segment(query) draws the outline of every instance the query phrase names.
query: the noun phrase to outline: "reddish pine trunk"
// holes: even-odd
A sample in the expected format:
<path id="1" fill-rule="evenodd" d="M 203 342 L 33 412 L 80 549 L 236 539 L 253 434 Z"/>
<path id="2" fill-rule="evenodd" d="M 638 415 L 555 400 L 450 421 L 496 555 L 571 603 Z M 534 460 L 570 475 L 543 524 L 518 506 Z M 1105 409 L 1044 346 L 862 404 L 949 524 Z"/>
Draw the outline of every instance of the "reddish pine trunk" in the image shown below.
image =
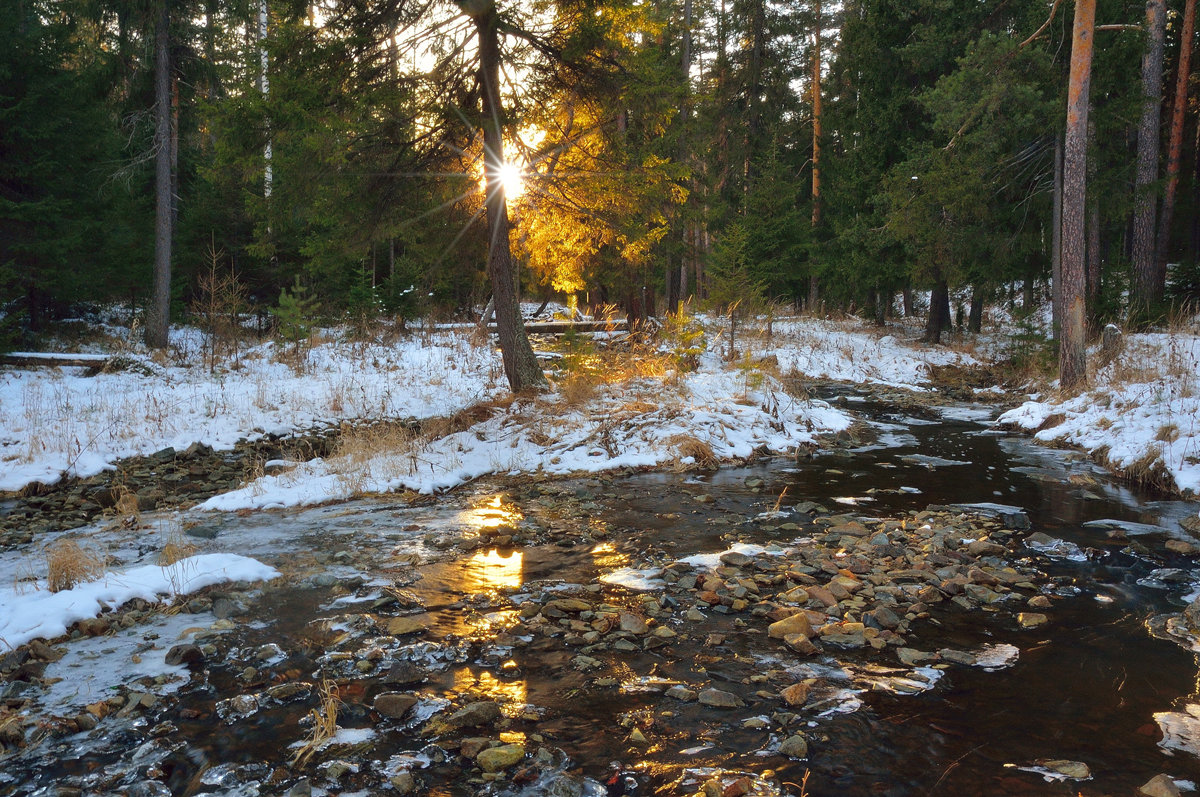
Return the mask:
<path id="1" fill-rule="evenodd" d="M 1143 107 L 1138 132 L 1135 206 L 1132 243 L 1133 275 L 1131 315 L 1138 315 L 1148 310 L 1161 299 L 1161 293 L 1155 290 L 1157 268 L 1155 254 L 1155 238 L 1157 201 L 1151 187 L 1156 182 L 1158 175 L 1163 56 L 1166 14 L 1165 0 L 1148 0 L 1146 7 L 1149 38 L 1142 64 Z"/>
<path id="2" fill-rule="evenodd" d="M 1179 178 L 1185 113 L 1188 95 L 1187 89 L 1193 41 L 1195 30 L 1195 0 L 1186 0 L 1181 36 L 1180 53 L 1171 123 L 1166 169 L 1166 185 L 1162 212 L 1157 233 L 1156 256 L 1156 268 L 1154 276 L 1154 294 L 1160 303 L 1165 288 L 1166 274 L 1166 263 L 1170 238 L 1170 230 Z"/>
<path id="3" fill-rule="evenodd" d="M 1059 375 L 1061 389 L 1070 391 L 1086 384 L 1086 308 L 1085 304 L 1087 123 L 1096 0 L 1077 0 L 1075 10 L 1068 96 L 1064 170 L 1061 309 L 1062 331 L 1059 358 Z"/>

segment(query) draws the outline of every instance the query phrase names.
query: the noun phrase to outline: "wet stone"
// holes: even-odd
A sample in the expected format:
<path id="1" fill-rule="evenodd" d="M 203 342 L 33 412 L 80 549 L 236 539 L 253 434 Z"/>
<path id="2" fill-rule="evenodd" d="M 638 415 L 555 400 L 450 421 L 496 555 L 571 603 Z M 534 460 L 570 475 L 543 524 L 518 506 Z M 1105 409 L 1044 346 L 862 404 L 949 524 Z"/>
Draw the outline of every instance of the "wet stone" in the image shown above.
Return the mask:
<path id="1" fill-rule="evenodd" d="M 735 695 L 729 692 L 713 688 L 708 688 L 700 692 L 698 698 L 700 703 L 707 706 L 717 708 L 733 708 L 740 707 L 745 705 L 743 701 Z"/>
<path id="2" fill-rule="evenodd" d="M 172 666 L 185 665 L 192 669 L 202 667 L 205 662 L 205 656 L 198 646 L 191 644 L 178 644 L 169 649 L 165 657 L 165 663 Z"/>
<path id="3" fill-rule="evenodd" d="M 446 718 L 445 723 L 451 727 L 474 727 L 495 721 L 501 717 L 501 708 L 495 701 L 479 701 L 463 708 Z"/>
<path id="4" fill-rule="evenodd" d="M 383 676 L 382 680 L 384 684 L 401 685 L 414 684 L 424 682 L 428 676 L 427 671 L 412 662 L 406 661 L 400 661 L 390 667 Z"/>
<path id="5" fill-rule="evenodd" d="M 666 690 L 665 695 L 674 699 L 686 702 L 690 702 L 697 699 L 697 692 L 682 685 L 675 685 Z"/>
<path id="6" fill-rule="evenodd" d="M 801 734 L 796 734 L 789 737 L 782 742 L 780 746 L 780 753 L 793 758 L 806 758 L 808 755 L 808 746 L 807 739 Z"/>
<path id="7" fill-rule="evenodd" d="M 1159 774 L 1143 785 L 1139 788 L 1138 793 L 1147 797 L 1179 797 L 1181 793 L 1180 789 L 1170 777 L 1164 774 Z"/>
<path id="8" fill-rule="evenodd" d="M 523 745 L 517 744 L 508 744 L 482 750 L 475 759 L 477 764 L 486 772 L 495 772 L 505 769 L 522 760 L 525 755 L 525 749 Z"/>
<path id="9" fill-rule="evenodd" d="M 648 625 L 644 619 L 629 613 L 621 613 L 619 620 L 620 630 L 635 634 L 643 634 L 647 633 L 649 629 Z"/>
<path id="10" fill-rule="evenodd" d="M 430 620 L 426 615 L 414 615 L 412 616 L 399 617 L 389 620 L 387 627 L 387 633 L 393 636 L 401 636 L 425 631 L 429 628 Z"/>
<path id="11" fill-rule="evenodd" d="M 802 635 L 811 639 L 814 632 L 810 621 L 804 612 L 798 613 L 771 624 L 768 628 L 768 636 L 773 639 L 783 639 L 795 635 Z"/>
<path id="12" fill-rule="evenodd" d="M 216 598 L 212 604 L 212 613 L 219 619 L 228 619 L 234 617 L 243 615 L 247 613 L 247 609 L 245 605 L 238 601 L 227 598 Z"/>
<path id="13" fill-rule="evenodd" d="M 399 719 L 405 716 L 419 701 L 414 695 L 397 692 L 386 692 L 377 695 L 372 705 L 373 709 L 383 716 L 394 719 Z"/>
<path id="14" fill-rule="evenodd" d="M 1039 627 L 1047 623 L 1048 619 L 1045 614 L 1030 612 L 1022 612 L 1017 615 L 1018 625 L 1023 628 L 1030 629 Z"/>

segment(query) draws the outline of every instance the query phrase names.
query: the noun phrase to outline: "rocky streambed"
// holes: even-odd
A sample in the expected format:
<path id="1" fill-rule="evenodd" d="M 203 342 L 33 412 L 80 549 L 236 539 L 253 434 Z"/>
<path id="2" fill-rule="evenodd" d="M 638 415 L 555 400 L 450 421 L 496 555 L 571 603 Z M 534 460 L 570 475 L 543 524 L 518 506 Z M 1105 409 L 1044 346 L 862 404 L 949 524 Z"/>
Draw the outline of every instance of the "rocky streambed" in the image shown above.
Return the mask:
<path id="1" fill-rule="evenodd" d="M 972 418 L 898 428 L 898 418 L 876 417 L 881 445 L 712 474 L 636 474 L 551 483 L 499 482 L 417 506 L 384 499 L 282 513 L 189 516 L 177 526 L 198 549 L 251 553 L 284 571 L 271 582 L 210 588 L 163 607 L 138 602 L 74 627 L 71 638 L 32 643 L 0 657 L 1 794 L 698 794 L 1134 794 L 1167 794 L 1200 779 L 1193 634 L 1200 610 L 1183 611 L 1196 584 L 1195 548 L 1178 529 L 1108 515 L 1132 514 L 1125 488 L 1054 454 L 1005 452 L 1010 490 L 992 478 L 1001 441 Z M 165 542 L 150 528 L 108 528 L 109 551 L 133 564 Z"/>

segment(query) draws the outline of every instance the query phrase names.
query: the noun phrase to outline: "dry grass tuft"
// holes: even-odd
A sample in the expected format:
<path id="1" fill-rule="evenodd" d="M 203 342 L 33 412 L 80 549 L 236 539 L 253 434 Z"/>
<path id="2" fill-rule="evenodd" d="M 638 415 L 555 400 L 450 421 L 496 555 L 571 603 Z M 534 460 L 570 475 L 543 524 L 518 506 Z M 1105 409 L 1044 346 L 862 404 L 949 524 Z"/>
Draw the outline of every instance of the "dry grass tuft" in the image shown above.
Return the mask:
<path id="1" fill-rule="evenodd" d="M 680 461 L 676 463 L 676 470 L 686 470 L 694 468 L 705 469 L 717 468 L 719 461 L 710 445 L 706 442 L 692 435 L 678 434 L 670 438 L 665 442 L 676 451 Z M 692 465 L 686 464 L 681 461 L 690 457 L 693 461 Z"/>
<path id="2" fill-rule="evenodd" d="M 54 593 L 70 589 L 78 584 L 95 579 L 105 572 L 105 556 L 97 551 L 84 549 L 76 540 L 69 539 L 56 542 L 46 547 L 43 552 L 47 563 L 49 590 Z"/>
<path id="3" fill-rule="evenodd" d="M 181 527 L 174 524 L 166 536 L 166 540 L 158 557 L 161 567 L 168 567 L 197 553 L 198 546 L 185 539 Z"/>
<path id="4" fill-rule="evenodd" d="M 560 384 L 560 393 L 567 406 L 579 406 L 587 403 L 593 399 L 597 392 L 599 381 L 597 377 L 589 373 L 569 373 Z"/>
<path id="5" fill-rule="evenodd" d="M 120 487 L 120 494 L 115 504 L 115 508 L 118 515 L 124 517 L 132 517 L 140 519 L 141 515 L 139 501 L 137 495 L 124 486 Z"/>
<path id="6" fill-rule="evenodd" d="M 337 477 L 352 494 L 361 494 L 366 491 L 367 483 L 378 478 L 389 479 L 400 475 L 407 469 L 415 468 L 416 457 L 424 438 L 416 429 L 410 426 L 396 423 L 353 427 L 347 427 L 339 437 L 335 450 L 329 461 Z"/>
<path id="7" fill-rule="evenodd" d="M 338 711 L 342 703 L 338 696 L 336 684 L 329 680 L 323 680 L 320 687 L 320 701 L 318 707 L 310 710 L 309 715 L 313 724 L 309 737 L 292 759 L 294 766 L 303 767 L 324 744 L 336 736 Z"/>
<path id="8" fill-rule="evenodd" d="M 1173 423 L 1167 423 L 1159 428 L 1154 439 L 1161 442 L 1171 443 L 1177 441 L 1180 436 L 1180 431 L 1177 425 Z"/>

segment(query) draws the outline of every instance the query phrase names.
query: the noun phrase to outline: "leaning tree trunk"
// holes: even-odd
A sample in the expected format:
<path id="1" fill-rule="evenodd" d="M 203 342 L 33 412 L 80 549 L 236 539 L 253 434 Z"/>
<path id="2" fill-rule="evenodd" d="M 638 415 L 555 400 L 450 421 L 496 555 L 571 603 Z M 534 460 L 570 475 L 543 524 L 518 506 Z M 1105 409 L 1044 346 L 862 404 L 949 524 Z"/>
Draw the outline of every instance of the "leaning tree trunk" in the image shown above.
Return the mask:
<path id="1" fill-rule="evenodd" d="M 1166 166 L 1166 184 L 1162 212 L 1157 233 L 1156 252 L 1156 267 L 1154 289 L 1160 302 L 1165 289 L 1167 259 L 1171 225 L 1179 178 L 1184 127 L 1184 119 L 1188 96 L 1188 83 L 1193 40 L 1195 31 L 1195 0 L 1186 0 L 1180 45 L 1180 53 L 1171 123 Z"/>
<path id="2" fill-rule="evenodd" d="M 1064 167 L 1061 310 L 1062 330 L 1059 355 L 1059 377 L 1062 390 L 1073 390 L 1086 384 L 1086 309 L 1085 305 L 1087 125 L 1096 0 L 1076 0 L 1069 80 Z"/>
<path id="3" fill-rule="evenodd" d="M 1142 61 L 1142 112 L 1138 132 L 1135 204 L 1133 223 L 1131 316 L 1140 317 L 1161 301 L 1161 292 L 1156 290 L 1157 263 L 1155 256 L 1155 239 L 1157 200 L 1152 187 L 1158 178 L 1163 56 L 1166 14 L 1165 0 L 1147 0 L 1146 6 L 1148 38 L 1147 49 Z"/>
<path id="4" fill-rule="evenodd" d="M 504 160 L 502 124 L 503 112 L 499 89 L 500 52 L 499 47 L 499 19 L 494 3 L 488 3 L 487 8 L 472 16 L 478 36 L 484 143 L 484 169 L 486 188 L 486 216 L 489 232 L 487 266 L 495 302 L 495 314 L 503 365 L 512 392 L 545 387 L 546 380 L 527 337 L 520 312 L 516 272 L 510 246 L 510 225 L 501 173 Z"/>
<path id="5" fill-rule="evenodd" d="M 152 299 L 147 313 L 144 337 L 147 347 L 164 349 L 168 343 L 171 273 L 172 220 L 171 117 L 169 38 L 170 9 L 168 0 L 160 0 L 155 30 L 155 166 L 155 249 Z"/>

